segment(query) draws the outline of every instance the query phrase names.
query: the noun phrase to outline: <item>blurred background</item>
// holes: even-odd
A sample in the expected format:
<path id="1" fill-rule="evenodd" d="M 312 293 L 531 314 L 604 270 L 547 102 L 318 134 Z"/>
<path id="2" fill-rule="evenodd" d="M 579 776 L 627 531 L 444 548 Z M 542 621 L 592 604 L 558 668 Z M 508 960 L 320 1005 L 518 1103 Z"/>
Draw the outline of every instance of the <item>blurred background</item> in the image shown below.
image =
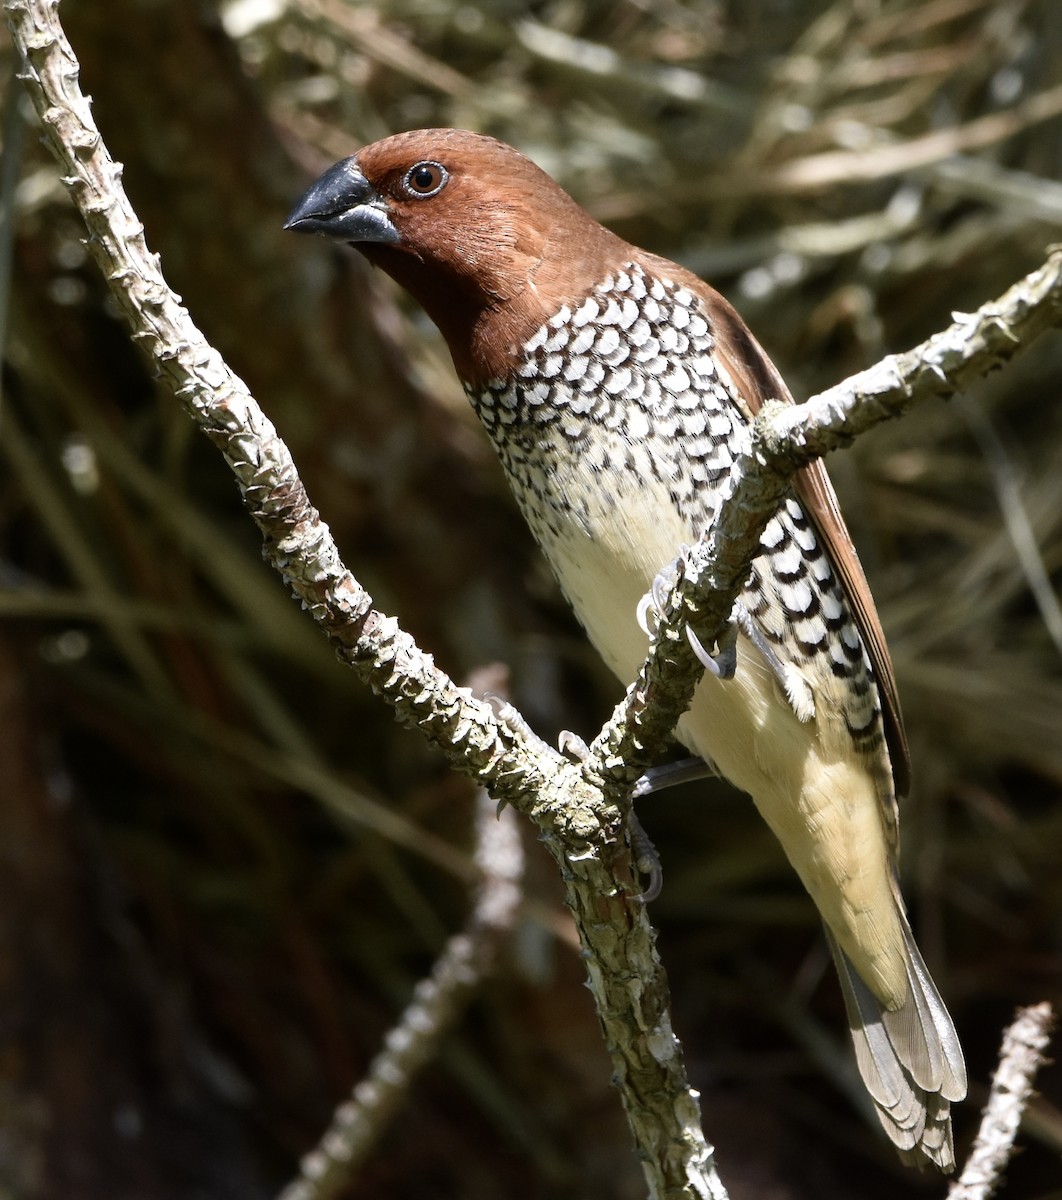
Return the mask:
<path id="1" fill-rule="evenodd" d="M 507 665 L 513 698 L 542 735 L 595 732 L 620 693 L 588 650 L 522 525 L 433 327 L 354 253 L 280 231 L 303 186 L 328 163 L 394 130 L 462 125 L 514 142 L 622 236 L 698 270 L 740 308 L 800 398 L 915 342 L 1001 292 L 1042 260 L 1062 221 L 1062 7 L 1054 0 L 380 0 L 64 0 L 60 10 L 101 128 L 171 284 L 277 424 L 355 574 L 458 681 L 486 663 Z M 227 470 L 132 346 L 82 242 L 83 229 L 20 98 L 8 42 L 3 45 L 3 190 L 15 218 L 0 249 L 6 345 L 0 452 L 0 1192 L 12 1198 L 267 1198 L 292 1174 L 467 911 L 473 792 L 345 672 L 269 570 Z M 890 639 L 912 747 L 915 786 L 902 814 L 904 883 L 918 937 L 959 1027 L 971 1066 L 971 1098 L 955 1116 L 960 1158 L 973 1134 L 1003 1027 L 1017 1004 L 1062 999 L 1062 612 L 1062 339 L 1049 334 L 1015 364 L 949 405 L 930 404 L 829 462 Z M 943 1182 L 902 1169 L 857 1106 L 840 997 L 811 905 L 745 798 L 720 785 L 673 791 L 642 805 L 641 817 L 664 857 L 665 890 L 652 909 L 673 988 L 676 1026 L 734 1200 L 943 1195 Z M 345 1195 L 359 1197 L 633 1198 L 644 1195 L 550 861 L 528 835 L 527 906 L 496 971 Z M 1062 1197 L 1062 1074 L 1044 1071 L 1004 1196 Z M 381 833 L 380 809 L 402 819 Z"/>

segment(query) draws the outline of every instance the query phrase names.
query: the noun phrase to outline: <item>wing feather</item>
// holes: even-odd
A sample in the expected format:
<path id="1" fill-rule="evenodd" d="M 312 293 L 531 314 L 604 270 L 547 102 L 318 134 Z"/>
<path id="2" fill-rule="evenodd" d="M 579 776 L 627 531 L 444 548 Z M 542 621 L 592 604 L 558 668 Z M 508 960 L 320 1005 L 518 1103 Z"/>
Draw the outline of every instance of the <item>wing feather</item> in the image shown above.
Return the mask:
<path id="1" fill-rule="evenodd" d="M 794 484 L 797 495 L 813 523 L 836 570 L 857 621 L 879 691 L 896 798 L 906 796 L 910 785 L 910 758 L 893 667 L 872 594 L 839 507 L 836 495 L 823 462 L 819 460 L 798 471 Z M 752 416 L 757 414 L 765 401 L 771 399 L 794 404 L 793 397 L 773 364 L 729 302 L 694 276 L 687 276 L 687 284 L 710 302 L 718 353 L 741 392 Z"/>

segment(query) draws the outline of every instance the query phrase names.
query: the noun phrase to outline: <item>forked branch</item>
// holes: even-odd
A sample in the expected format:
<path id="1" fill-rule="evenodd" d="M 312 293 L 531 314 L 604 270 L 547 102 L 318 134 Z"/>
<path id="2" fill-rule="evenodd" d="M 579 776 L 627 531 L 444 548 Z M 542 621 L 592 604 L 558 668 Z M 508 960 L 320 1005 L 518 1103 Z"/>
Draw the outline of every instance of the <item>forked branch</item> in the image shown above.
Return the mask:
<path id="1" fill-rule="evenodd" d="M 390 617 L 380 613 L 342 561 L 327 529 L 306 494 L 288 451 L 243 384 L 204 338 L 165 281 L 121 185 L 121 170 L 108 153 L 78 82 L 78 64 L 58 22 L 56 0 L 7 0 L 6 6 L 36 112 L 90 233 L 88 244 L 132 330 L 168 386 L 228 462 L 265 541 L 267 556 L 331 641 L 338 655 L 391 706 L 400 722 L 417 728 L 460 770 L 534 819 L 563 872 L 603 1030 L 651 1196 L 725 1197 L 670 1022 L 667 984 L 644 906 L 630 902 L 622 809 L 631 781 L 657 757 L 699 678 L 699 666 L 675 618 L 691 618 L 705 644 L 717 640 L 758 546 L 759 536 L 796 467 L 921 400 L 950 392 L 1026 346 L 1036 333 L 1062 320 L 1062 256 L 1058 253 L 1004 296 L 925 344 L 794 409 L 768 408 L 753 428 L 717 520 L 673 594 L 670 620 L 663 622 L 640 677 L 583 762 L 568 761 L 453 683 Z"/>

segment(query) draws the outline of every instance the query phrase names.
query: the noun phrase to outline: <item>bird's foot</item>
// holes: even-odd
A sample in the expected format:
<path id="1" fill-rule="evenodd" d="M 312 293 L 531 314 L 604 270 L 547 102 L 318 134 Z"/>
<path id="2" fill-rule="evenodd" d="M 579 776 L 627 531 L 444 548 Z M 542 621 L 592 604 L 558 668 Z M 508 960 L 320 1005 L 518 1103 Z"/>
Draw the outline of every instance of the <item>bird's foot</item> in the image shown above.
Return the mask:
<path id="1" fill-rule="evenodd" d="M 640 875 L 648 879 L 643 892 L 630 896 L 633 901 L 647 903 L 657 898 L 662 890 L 663 872 L 659 854 L 631 806 L 627 818 L 627 829 L 634 869 Z M 692 757 L 651 769 L 639 778 L 632 792 L 631 801 L 681 783 L 718 774 L 713 766 L 701 758 Z M 536 735 L 524 717 L 512 704 L 495 694 L 487 694 L 486 698 L 494 710 L 499 721 L 522 736 L 544 747 L 548 744 Z M 564 730 L 558 736 L 558 749 L 563 756 L 573 763 L 585 762 L 590 756 L 590 748 L 584 739 L 572 731 Z M 507 804 L 503 799 L 498 807 L 499 813 Z"/>
<path id="2" fill-rule="evenodd" d="M 642 892 L 630 896 L 631 900 L 641 903 L 647 903 L 658 898 L 662 889 L 663 875 L 661 858 L 655 846 L 647 834 L 632 806 L 627 817 L 627 829 L 631 852 L 632 863 L 637 873 L 648 880 Z"/>
<path id="3" fill-rule="evenodd" d="M 626 825 L 633 867 L 637 874 L 648 878 L 645 890 L 630 897 L 634 901 L 646 903 L 658 897 L 662 888 L 663 871 L 659 854 L 631 806 L 627 813 Z M 558 739 L 559 750 L 569 761 L 577 763 L 586 761 L 590 755 L 590 748 L 580 736 L 566 730 L 560 733 Z M 640 795 L 644 795 L 681 781 L 677 777 L 666 782 L 657 775 L 668 771 L 668 766 L 651 769 L 639 778 L 631 795 L 631 801 Z M 702 768 L 699 774 L 711 773 L 701 759 L 688 759 L 674 766 L 697 764 Z"/>
<path id="4" fill-rule="evenodd" d="M 648 884 L 642 892 L 632 895 L 630 899 L 643 903 L 653 900 L 661 893 L 663 873 L 660 856 L 644 829 L 631 805 L 628 810 L 626 824 L 633 867 L 638 874 L 648 878 Z M 565 729 L 558 735 L 558 746 L 561 753 L 572 762 L 577 763 L 587 761 L 591 750 L 583 738 Z M 649 778 L 665 768 L 652 769 L 637 780 L 631 799 L 668 786 L 665 782 L 650 783 Z M 702 760 L 684 760 L 698 763 L 704 766 Z"/>
<path id="5" fill-rule="evenodd" d="M 682 545 L 678 558 L 660 570 L 651 582 L 650 589 L 641 599 L 636 610 L 636 616 L 640 627 L 647 636 L 652 636 L 665 606 L 668 594 L 674 584 L 679 564 L 688 553 L 688 546 Z"/>
<path id="6" fill-rule="evenodd" d="M 499 723 L 515 734 L 529 742 L 542 751 L 547 752 L 551 749 L 546 741 L 537 735 L 520 711 L 504 697 L 494 692 L 483 692 L 483 699 L 491 706 Z M 509 802 L 503 799 L 498 802 L 497 811 L 499 816 Z"/>
<path id="7" fill-rule="evenodd" d="M 686 626 L 686 636 L 697 658 L 709 673 L 722 680 L 733 679 L 736 670 L 737 656 L 737 625 L 731 620 L 712 654 L 703 644 L 690 627 Z M 683 545 L 676 560 L 665 567 L 655 576 L 649 590 L 639 603 L 636 612 L 638 623 L 647 636 L 652 635 L 663 611 L 678 570 L 678 565 L 689 553 L 689 547 Z"/>
<path id="8" fill-rule="evenodd" d="M 499 723 L 512 732 L 536 745 L 540 749 L 548 748 L 548 743 L 536 734 L 520 711 L 504 697 L 496 692 L 483 692 L 483 698 L 491 707 Z"/>
<path id="9" fill-rule="evenodd" d="M 760 654 L 776 679 L 795 714 L 803 724 L 814 718 L 816 709 L 814 692 L 796 665 L 782 660 L 760 626 L 755 622 L 740 600 L 734 605 L 733 615 L 735 622 Z"/>

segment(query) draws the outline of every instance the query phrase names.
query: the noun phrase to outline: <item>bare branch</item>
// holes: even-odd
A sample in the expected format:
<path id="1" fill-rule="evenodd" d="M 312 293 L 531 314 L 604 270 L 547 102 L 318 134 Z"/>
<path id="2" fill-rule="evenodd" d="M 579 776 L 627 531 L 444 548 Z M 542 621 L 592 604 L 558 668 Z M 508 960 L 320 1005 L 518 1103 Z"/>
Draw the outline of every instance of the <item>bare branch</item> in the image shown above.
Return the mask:
<path id="1" fill-rule="evenodd" d="M 1014 1144 L 1024 1111 L 1032 1095 L 1034 1076 L 1046 1062 L 1045 1055 L 1055 1023 L 1055 1016 L 1050 1003 L 1043 1003 L 1018 1010 L 1014 1020 L 1004 1033 L 999 1064 L 993 1079 L 988 1102 L 985 1107 L 979 1132 L 960 1177 L 949 1187 L 948 1200 L 987 1200 L 1000 1185 L 1006 1167 L 1014 1151 Z"/>
<path id="2" fill-rule="evenodd" d="M 299 1177 L 284 1189 L 278 1200 L 331 1200 L 349 1184 L 399 1107 L 407 1099 L 417 1074 L 438 1052 L 440 1044 L 459 1018 L 470 998 L 493 969 L 501 944 L 515 922 L 519 907 L 524 859 L 515 813 L 509 809 L 496 817 L 495 804 L 486 792 L 479 793 L 476 806 L 476 862 L 482 874 L 466 929 L 450 938 L 429 975 L 416 986 L 412 1000 L 348 1100 L 335 1111 L 332 1124 L 316 1148 L 302 1159 Z"/>
<path id="3" fill-rule="evenodd" d="M 515 724 L 500 722 L 490 707 L 453 683 L 391 618 L 372 609 L 369 597 L 341 561 L 332 537 L 307 497 L 287 449 L 242 383 L 203 337 L 165 281 L 120 183 L 121 167 L 110 158 L 78 82 L 78 63 L 56 17 L 57 0 L 7 0 L 6 9 L 25 67 L 23 79 L 90 234 L 88 244 L 136 338 L 152 358 L 160 376 L 227 460 L 265 540 L 267 557 L 328 636 L 341 659 L 390 704 L 401 722 L 419 728 L 454 766 L 534 818 L 564 875 L 568 900 L 585 951 L 591 987 L 636 1146 L 653 1195 L 679 1194 L 725 1200 L 670 1021 L 668 987 L 644 905 L 631 903 L 616 785 L 603 796 L 592 768 L 565 760 Z"/>
<path id="4" fill-rule="evenodd" d="M 141 225 L 121 185 L 122 166 L 112 159 L 93 120 L 89 103 L 78 85 L 78 63 L 57 19 L 55 0 L 27 3 L 15 0 L 6 7 L 26 67 L 22 77 L 90 234 L 88 244 L 137 340 L 154 361 L 160 377 L 230 464 L 250 513 L 264 536 L 267 557 L 329 638 L 338 655 L 391 704 L 400 722 L 417 727 L 461 770 L 488 786 L 496 797 L 519 803 L 564 761 L 497 722 L 490 707 L 456 686 L 391 618 L 372 608 L 371 598 L 343 564 L 327 526 L 309 501 L 287 448 L 244 385 L 202 335 L 163 278 L 158 258 L 147 249 Z"/>
<path id="5" fill-rule="evenodd" d="M 760 532 L 783 495 L 793 470 L 928 395 L 944 395 L 1014 353 L 1041 329 L 1059 322 L 1059 255 L 1003 298 L 907 355 L 898 357 L 799 408 L 768 407 L 751 429 L 716 522 L 679 576 L 665 622 L 637 683 L 584 762 L 569 762 L 454 684 L 392 619 L 372 609 L 370 598 L 344 566 L 327 528 L 305 494 L 287 449 L 239 380 L 204 339 L 165 282 L 120 184 L 120 167 L 109 157 L 77 82 L 77 62 L 55 17 L 56 0 L 7 0 L 6 7 L 26 66 L 25 79 L 49 140 L 90 231 L 90 246 L 128 320 L 164 380 L 227 459 L 266 542 L 267 555 L 348 664 L 392 706 L 400 722 L 418 727 L 453 765 L 532 816 L 564 875 L 613 1069 L 652 1194 L 724 1198 L 670 1021 L 668 989 L 644 907 L 629 900 L 621 807 L 629 782 L 654 760 L 691 695 L 700 671 L 677 618 L 688 618 L 705 644 L 716 642 L 757 549 Z"/>

